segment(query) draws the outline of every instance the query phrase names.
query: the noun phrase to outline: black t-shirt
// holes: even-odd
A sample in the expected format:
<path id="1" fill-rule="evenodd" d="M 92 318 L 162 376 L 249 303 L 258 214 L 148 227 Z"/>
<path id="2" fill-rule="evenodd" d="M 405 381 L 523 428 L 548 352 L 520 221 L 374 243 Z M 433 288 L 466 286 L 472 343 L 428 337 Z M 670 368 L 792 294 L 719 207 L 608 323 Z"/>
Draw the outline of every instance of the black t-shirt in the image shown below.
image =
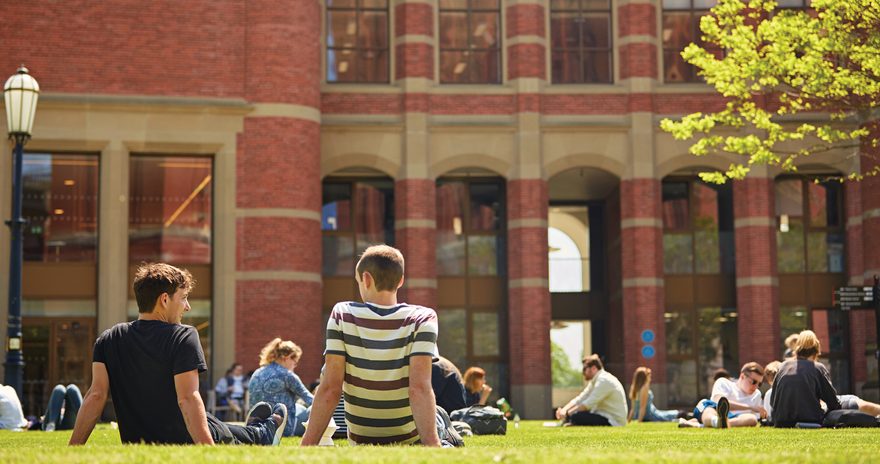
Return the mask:
<path id="1" fill-rule="evenodd" d="M 105 331 L 95 342 L 93 361 L 105 364 L 109 377 L 110 389 L 118 421 L 121 441 L 125 443 L 153 443 L 181 444 L 193 443 L 178 405 L 174 379 L 175 375 L 194 370 L 201 372 L 208 370 L 196 329 L 191 326 L 148 320 L 138 320 L 130 323 L 120 323 Z"/>
<path id="2" fill-rule="evenodd" d="M 772 418 L 777 427 L 790 427 L 799 422 L 822 423 L 825 415 L 820 406 L 819 400 L 825 401 L 829 411 L 841 408 L 835 390 L 830 381 L 830 375 L 826 367 L 820 363 L 801 358 L 787 360 L 781 364 L 776 375 L 771 396 Z"/>

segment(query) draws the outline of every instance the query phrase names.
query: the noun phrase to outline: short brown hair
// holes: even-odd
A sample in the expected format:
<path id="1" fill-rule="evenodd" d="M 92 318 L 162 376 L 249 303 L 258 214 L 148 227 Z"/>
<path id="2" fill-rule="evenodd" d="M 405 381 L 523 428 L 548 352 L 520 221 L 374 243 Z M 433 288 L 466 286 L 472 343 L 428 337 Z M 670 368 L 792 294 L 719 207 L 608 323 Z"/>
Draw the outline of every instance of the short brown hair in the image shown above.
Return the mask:
<path id="1" fill-rule="evenodd" d="M 600 370 L 604 369 L 603 363 L 597 354 L 592 354 L 582 359 L 584 369 L 585 367 L 595 367 Z"/>
<path id="2" fill-rule="evenodd" d="M 404 258 L 401 252 L 395 248 L 387 245 L 375 245 L 366 249 L 358 262 L 356 271 L 362 280 L 364 272 L 369 272 L 375 282 L 377 291 L 396 291 L 401 280 L 404 274 Z"/>
<path id="3" fill-rule="evenodd" d="M 756 362 L 748 362 L 742 366 L 741 370 L 741 374 L 756 373 L 763 377 L 764 373 L 764 369 L 761 365 Z"/>
<path id="4" fill-rule="evenodd" d="M 133 283 L 133 288 L 140 313 L 151 313 L 154 308 L 159 297 L 165 292 L 171 297 L 177 290 L 181 289 L 188 293 L 194 288 L 195 283 L 189 271 L 175 267 L 165 263 L 143 263 L 137 269 Z"/>
<path id="5" fill-rule="evenodd" d="M 463 379 L 464 385 L 468 393 L 477 393 L 476 384 L 477 380 L 485 379 L 485 370 L 479 367 L 471 367 L 464 372 Z"/>
<path id="6" fill-rule="evenodd" d="M 773 383 L 778 372 L 779 367 L 782 363 L 779 361 L 772 361 L 766 365 L 764 369 L 764 373 L 765 381 L 769 384 Z"/>

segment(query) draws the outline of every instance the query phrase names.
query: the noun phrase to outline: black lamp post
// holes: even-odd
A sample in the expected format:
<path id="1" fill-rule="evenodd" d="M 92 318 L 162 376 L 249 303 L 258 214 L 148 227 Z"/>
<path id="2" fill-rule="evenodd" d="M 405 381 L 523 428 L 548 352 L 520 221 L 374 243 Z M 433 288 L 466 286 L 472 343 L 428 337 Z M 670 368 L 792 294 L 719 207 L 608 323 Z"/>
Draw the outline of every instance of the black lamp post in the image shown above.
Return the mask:
<path id="1" fill-rule="evenodd" d="M 25 221 L 22 216 L 22 176 L 23 146 L 31 136 L 36 106 L 39 94 L 39 86 L 36 80 L 28 74 L 28 69 L 22 65 L 4 84 L 4 97 L 9 138 L 15 141 L 13 157 L 13 189 L 12 218 L 6 222 L 11 231 L 11 242 L 9 272 L 8 330 L 7 334 L 5 372 L 5 384 L 13 387 L 19 396 L 23 398 L 23 371 L 21 307 L 21 294 L 23 250 L 22 231 Z"/>

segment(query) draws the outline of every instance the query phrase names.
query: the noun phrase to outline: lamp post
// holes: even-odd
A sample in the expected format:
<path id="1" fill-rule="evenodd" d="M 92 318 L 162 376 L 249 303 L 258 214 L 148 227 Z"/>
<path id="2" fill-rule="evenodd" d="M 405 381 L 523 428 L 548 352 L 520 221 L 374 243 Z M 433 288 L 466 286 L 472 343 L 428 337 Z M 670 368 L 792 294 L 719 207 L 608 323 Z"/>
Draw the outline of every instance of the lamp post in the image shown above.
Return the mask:
<path id="1" fill-rule="evenodd" d="M 28 69 L 22 65 L 4 84 L 4 95 L 9 138 L 15 142 L 13 157 L 13 189 L 12 218 L 6 222 L 11 231 L 11 242 L 9 272 L 9 284 L 8 325 L 5 368 L 5 384 L 13 387 L 19 396 L 23 398 L 23 368 L 24 364 L 22 352 L 21 294 L 23 250 L 22 231 L 25 221 L 22 216 L 22 175 L 23 147 L 31 135 L 36 107 L 39 94 L 39 86 L 36 80 L 28 74 Z"/>

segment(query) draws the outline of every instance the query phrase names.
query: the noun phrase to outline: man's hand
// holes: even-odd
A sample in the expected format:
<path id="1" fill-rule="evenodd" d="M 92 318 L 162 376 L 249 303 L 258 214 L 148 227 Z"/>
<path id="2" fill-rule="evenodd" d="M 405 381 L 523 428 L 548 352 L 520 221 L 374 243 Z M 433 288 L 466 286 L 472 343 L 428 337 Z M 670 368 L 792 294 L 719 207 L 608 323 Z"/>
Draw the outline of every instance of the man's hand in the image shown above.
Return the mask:
<path id="1" fill-rule="evenodd" d="M 315 396 L 309 418 L 309 425 L 301 442 L 301 446 L 313 446 L 318 445 L 332 417 L 333 412 L 338 404 L 342 389 L 345 372 L 345 357 L 337 354 L 326 354 L 323 377 Z"/>
<path id="2" fill-rule="evenodd" d="M 766 409 L 761 406 L 757 406 L 752 408 L 752 410 L 759 413 L 762 419 L 766 419 L 768 415 Z"/>
<path id="3" fill-rule="evenodd" d="M 555 414 L 557 420 L 563 420 L 566 416 L 564 409 L 561 407 L 556 409 Z"/>
<path id="4" fill-rule="evenodd" d="M 86 443 L 98 420 L 105 405 L 109 390 L 109 377 L 104 363 L 92 362 L 92 383 L 85 397 L 82 405 L 78 413 L 73 432 L 69 441 L 69 445 L 82 445 Z"/>

